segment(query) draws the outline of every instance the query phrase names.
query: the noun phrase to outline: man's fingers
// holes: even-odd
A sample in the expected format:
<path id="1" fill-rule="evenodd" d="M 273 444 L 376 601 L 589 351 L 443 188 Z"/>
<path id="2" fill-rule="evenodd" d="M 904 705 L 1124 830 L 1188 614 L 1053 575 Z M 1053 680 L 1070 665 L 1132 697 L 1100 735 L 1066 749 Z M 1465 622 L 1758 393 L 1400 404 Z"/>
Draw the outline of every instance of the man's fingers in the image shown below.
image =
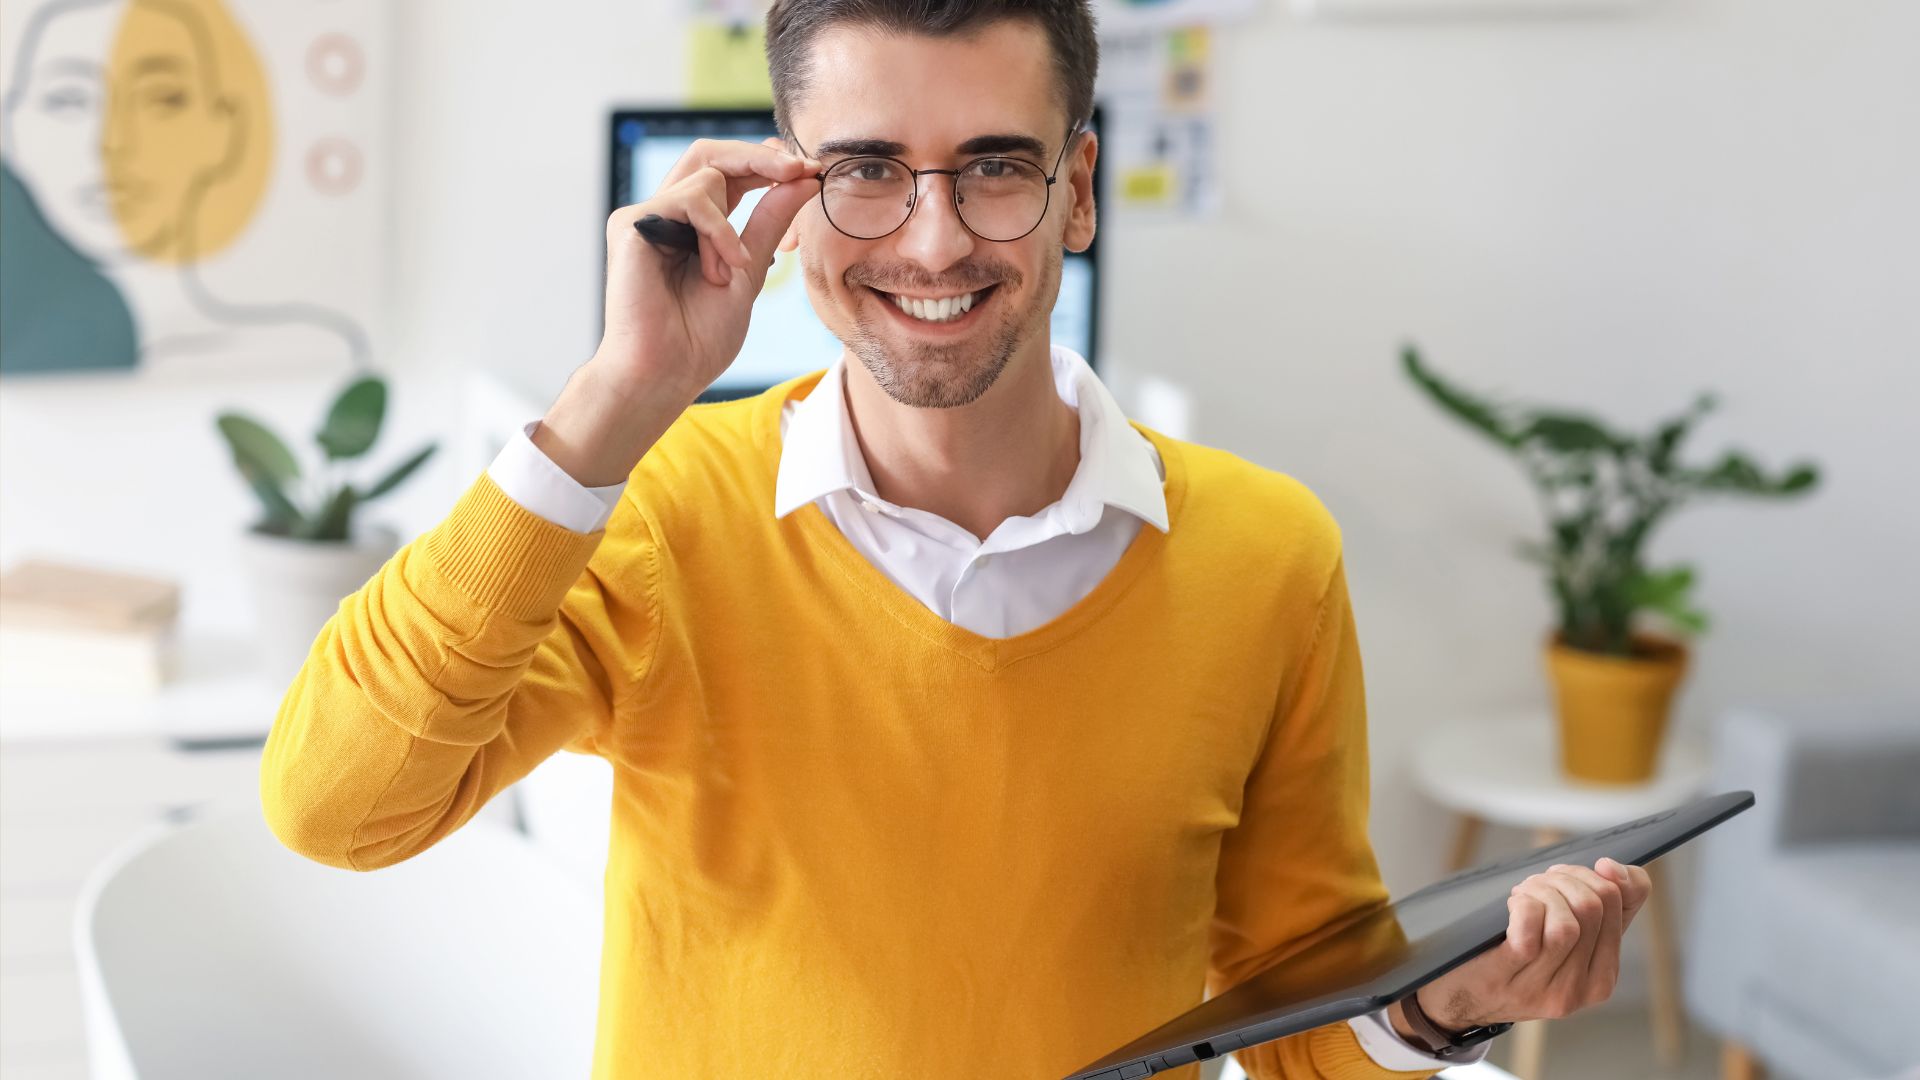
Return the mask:
<path id="1" fill-rule="evenodd" d="M 732 279 L 734 270 L 747 268 L 747 256 L 739 238 L 725 215 L 704 193 L 694 192 L 681 205 L 699 234 L 702 263 L 707 272 L 708 280 L 725 287 Z"/>
<path id="2" fill-rule="evenodd" d="M 1602 898 L 1607 901 L 1608 907 L 1595 957 L 1595 1001 L 1604 1000 L 1610 996 L 1618 980 L 1622 942 L 1626 924 L 1624 914 L 1625 898 L 1624 891 L 1615 881 L 1596 872 L 1593 877 L 1605 883 L 1609 891 L 1602 893 Z"/>
<path id="3" fill-rule="evenodd" d="M 1542 951 L 1542 934 L 1546 911 L 1544 904 L 1536 898 L 1516 890 L 1508 899 L 1509 924 L 1503 950 L 1508 959 L 1510 969 L 1517 972 L 1528 966 Z"/>
<path id="4" fill-rule="evenodd" d="M 1564 894 L 1545 879 L 1545 875 L 1536 875 L 1522 882 L 1516 889 L 1540 902 L 1545 910 L 1541 939 L 1542 949 L 1517 976 L 1515 981 L 1525 983 L 1528 989 L 1537 994 L 1551 990 L 1553 977 L 1580 942 L 1581 927 Z"/>
<path id="5" fill-rule="evenodd" d="M 662 184 L 663 190 L 705 168 L 715 168 L 731 180 L 737 179 L 743 182 L 739 193 L 767 184 L 794 179 L 818 170 L 818 164 L 786 152 L 775 143 L 754 143 L 738 140 L 701 139 L 695 141 L 669 171 Z M 759 182 L 746 182 L 755 177 L 760 178 Z"/>
<path id="6" fill-rule="evenodd" d="M 1552 869 L 1544 876 L 1549 885 L 1561 892 L 1579 925 L 1579 939 L 1554 973 L 1553 986 L 1556 1007 L 1565 1013 L 1582 1005 L 1587 978 L 1596 946 L 1604 906 L 1599 896 L 1582 880 L 1572 873 L 1570 867 L 1560 866 Z"/>
<path id="7" fill-rule="evenodd" d="M 754 208 L 744 231 L 743 239 L 748 252 L 750 271 L 763 275 L 773 259 L 775 249 L 796 215 L 817 192 L 817 186 L 803 179 L 776 184 L 762 196 Z"/>
<path id="8" fill-rule="evenodd" d="M 1650 874 L 1645 868 L 1629 864 L 1624 864 L 1610 858 L 1603 858 L 1595 867 L 1618 882 L 1622 891 L 1622 926 L 1624 931 L 1647 900 L 1651 892 L 1652 884 Z"/>
<path id="9" fill-rule="evenodd" d="M 1606 877 L 1585 866 L 1569 865 L 1559 868 L 1559 873 L 1582 886 L 1597 899 L 1600 906 L 1596 925 L 1592 927 L 1592 943 L 1584 968 L 1571 973 L 1579 980 L 1581 1007 L 1597 1003 L 1609 997 L 1617 976 L 1620 940 L 1622 935 L 1622 897 L 1620 888 Z"/>

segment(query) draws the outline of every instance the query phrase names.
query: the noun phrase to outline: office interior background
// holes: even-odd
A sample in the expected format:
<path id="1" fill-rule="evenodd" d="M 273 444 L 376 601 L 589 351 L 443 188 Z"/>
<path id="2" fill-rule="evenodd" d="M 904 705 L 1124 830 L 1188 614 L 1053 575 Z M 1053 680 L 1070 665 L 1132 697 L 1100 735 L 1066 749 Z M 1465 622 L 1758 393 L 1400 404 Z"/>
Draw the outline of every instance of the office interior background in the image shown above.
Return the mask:
<path id="1" fill-rule="evenodd" d="M 1613 1000 L 1521 1039 L 1503 1035 L 1491 1062 L 1516 1074 L 1565 1078 L 1765 1075 L 1882 1080 L 1920 1068 L 1910 1036 L 1920 973 L 1920 689 L 1912 659 L 1920 638 L 1920 503 L 1914 499 L 1920 395 L 1920 8 L 1895 0 L 1672 0 L 1375 5 L 1261 0 L 1207 46 L 1213 204 L 1195 211 L 1129 211 L 1109 184 L 1100 225 L 1097 370 L 1135 419 L 1300 478 L 1339 519 L 1368 681 L 1374 844 L 1390 891 L 1409 893 L 1457 864 L 1515 852 L 1618 809 L 1620 820 L 1717 788 L 1753 788 L 1756 808 L 1659 862 L 1665 936 L 1636 921 Z M 113 685 L 37 628 L 46 601 L 5 603 L 8 684 L 0 697 L 0 863 L 5 867 L 0 1069 L 10 1078 L 184 1075 L 141 1063 L 130 1011 L 161 1008 L 110 951 L 172 934 L 192 910 L 127 899 L 145 918 L 100 909 L 141 851 L 223 807 L 245 812 L 286 672 L 270 663 L 256 603 L 262 564 L 242 543 L 259 510 L 213 421 L 233 409 L 303 442 L 355 369 L 350 353 L 283 364 L 269 335 L 256 355 L 195 364 L 191 340 L 157 363 L 0 372 L 0 569 L 44 562 L 151 578 L 175 587 L 172 672 L 150 690 Z M 300 228 L 354 319 L 391 397 L 366 477 L 431 442 L 438 452 L 365 514 L 405 541 L 436 524 L 516 425 L 537 417 L 598 341 L 611 112 L 622 107 L 680 108 L 693 77 L 683 6 L 640 0 L 414 2 L 338 6 L 363 24 L 353 160 L 324 159 L 367 185 L 346 258 Z M 1710 391 L 1719 402 L 1685 444 L 1693 461 L 1743 450 L 1772 477 L 1810 460 L 1819 482 L 1790 498 L 1706 497 L 1660 526 L 1650 562 L 1697 568 L 1693 600 L 1712 622 L 1693 637 L 1653 778 L 1610 785 L 1569 780 L 1551 758 L 1557 714 L 1543 647 L 1555 614 L 1541 571 L 1514 550 L 1544 530 L 1532 491 L 1509 456 L 1438 409 L 1401 367 L 1409 343 L 1444 377 L 1509 402 L 1548 404 L 1644 433 Z M 596 815 L 589 772 L 570 771 L 549 804 L 500 799 L 475 823 L 524 836 L 591 891 L 598 871 L 565 825 L 537 837 L 542 814 Z M 297 893 L 247 892 L 243 862 L 224 865 L 251 921 L 305 920 Z M 297 176 L 329 121 L 320 115 L 275 148 L 272 169 Z M 162 1021 L 183 1029 L 221 988 L 176 980 Z M 536 1010 L 593 999 L 587 987 L 528 987 Z M 13 3 L 0 18 L 14 49 L 37 5 Z M 9 260 L 0 289 L 22 293 L 34 263 Z M 29 309 L 11 305 L 0 337 L 22 342 Z M 297 267 L 266 302 L 303 304 Z M 270 59 L 297 74 L 310 54 L 295 42 Z"/>

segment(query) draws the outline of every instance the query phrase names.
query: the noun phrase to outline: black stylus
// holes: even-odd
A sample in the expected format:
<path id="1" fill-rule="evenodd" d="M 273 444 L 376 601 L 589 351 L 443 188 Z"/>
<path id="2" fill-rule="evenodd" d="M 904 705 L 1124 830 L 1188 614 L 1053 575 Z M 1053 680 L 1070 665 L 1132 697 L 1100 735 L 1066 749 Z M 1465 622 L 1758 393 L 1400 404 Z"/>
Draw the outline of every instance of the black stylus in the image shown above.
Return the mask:
<path id="1" fill-rule="evenodd" d="M 651 213 L 635 220 L 635 227 L 641 236 L 657 247 L 673 251 L 698 252 L 698 232 L 690 224 Z"/>

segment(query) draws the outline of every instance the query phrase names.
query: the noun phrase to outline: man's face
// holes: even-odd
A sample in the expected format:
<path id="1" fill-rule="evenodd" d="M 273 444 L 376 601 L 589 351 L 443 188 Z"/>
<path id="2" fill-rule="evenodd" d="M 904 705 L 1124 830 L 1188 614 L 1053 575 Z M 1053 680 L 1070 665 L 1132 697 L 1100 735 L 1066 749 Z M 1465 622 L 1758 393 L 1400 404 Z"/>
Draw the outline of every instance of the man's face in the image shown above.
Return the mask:
<path id="1" fill-rule="evenodd" d="M 1007 243 L 981 239 L 956 214 L 951 175 L 920 176 L 918 201 L 904 226 L 877 240 L 853 239 L 830 224 L 817 197 L 798 216 L 788 241 L 798 240 L 811 302 L 822 319 L 894 400 L 917 407 L 944 408 L 968 404 L 987 392 L 1011 360 L 1045 359 L 1050 315 L 1058 290 L 1063 247 L 1084 251 L 1093 237 L 1091 174 L 1096 148 L 1090 135 L 1081 135 L 1062 164 L 1043 219 L 1029 235 Z M 1038 148 L 992 151 L 992 156 L 1020 157 L 1052 173 L 1070 122 L 1059 101 L 1048 41 L 1039 26 L 1023 20 L 1001 20 L 971 35 L 941 38 L 891 34 L 865 27 L 838 27 L 825 32 L 813 43 L 810 84 L 789 117 L 799 144 L 828 168 L 848 157 L 875 152 L 898 158 L 915 169 L 956 169 L 989 153 L 960 149 L 987 136 L 1019 136 L 1036 142 Z M 972 309 L 951 322 L 930 320 L 905 312 L 894 297 L 925 300 L 972 294 Z M 897 144 L 898 149 L 836 151 L 862 142 Z"/>

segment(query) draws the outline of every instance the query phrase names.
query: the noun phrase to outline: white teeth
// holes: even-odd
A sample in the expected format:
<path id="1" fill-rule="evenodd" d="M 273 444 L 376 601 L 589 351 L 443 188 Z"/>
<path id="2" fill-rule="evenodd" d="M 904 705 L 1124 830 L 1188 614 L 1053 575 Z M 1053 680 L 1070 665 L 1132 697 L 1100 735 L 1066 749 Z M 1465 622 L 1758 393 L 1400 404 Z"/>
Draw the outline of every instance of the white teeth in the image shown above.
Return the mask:
<path id="1" fill-rule="evenodd" d="M 890 297 L 901 310 L 919 319 L 935 322 L 951 321 L 967 313 L 973 305 L 979 293 L 969 293 L 958 296 L 935 299 L 910 298 L 894 295 Z"/>

